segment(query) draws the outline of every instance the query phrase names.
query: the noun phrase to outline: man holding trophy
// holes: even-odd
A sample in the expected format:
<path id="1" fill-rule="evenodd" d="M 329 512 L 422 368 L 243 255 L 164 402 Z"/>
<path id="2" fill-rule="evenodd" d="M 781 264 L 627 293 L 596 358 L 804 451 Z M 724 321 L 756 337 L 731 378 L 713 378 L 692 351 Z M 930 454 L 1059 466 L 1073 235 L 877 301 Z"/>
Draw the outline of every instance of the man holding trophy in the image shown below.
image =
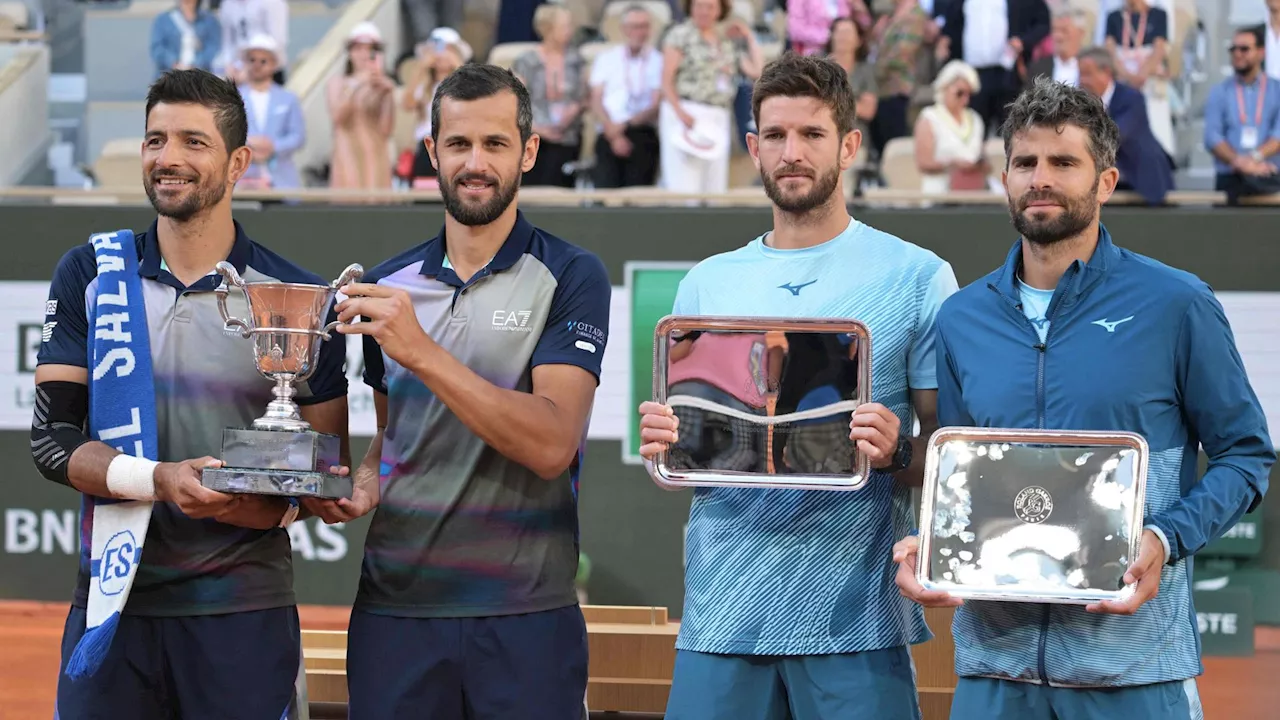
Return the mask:
<path id="1" fill-rule="evenodd" d="M 377 508 L 367 535 L 361 581 L 350 623 L 347 666 L 351 717 L 368 720 L 428 717 L 488 720 L 579 720 L 587 685 L 587 636 L 574 582 L 578 567 L 577 489 L 587 428 L 607 339 L 611 288 L 606 269 L 597 257 L 532 226 L 515 205 L 520 179 L 536 161 L 539 140 L 531 131 L 530 95 L 514 74 L 495 66 L 470 64 L 451 73 L 437 88 L 426 149 L 438 172 L 447 217 L 441 234 L 374 268 L 365 280 L 342 288 L 349 297 L 338 306 L 341 332 L 365 335 L 365 381 L 374 389 L 378 428 L 365 463 L 381 473 L 359 473 L 351 499 L 306 502 L 328 521 L 343 521 Z"/>
<path id="2" fill-rule="evenodd" d="M 957 606 L 954 628 L 958 682 L 950 716 L 956 720 L 1114 719 L 1181 720 L 1203 717 L 1194 679 L 1203 671 L 1191 589 L 1193 557 L 1262 501 L 1275 455 L 1262 408 L 1249 383 L 1223 310 L 1209 287 L 1194 276 L 1121 248 L 1100 222 L 1100 209 L 1116 187 L 1118 130 L 1096 96 L 1042 78 L 1012 104 L 1003 131 L 1007 156 L 1004 176 L 1013 224 L 1020 234 L 1002 267 L 951 297 L 938 315 L 939 420 L 957 429 L 1004 428 L 1039 432 L 1045 440 L 1054 432 L 1129 433 L 1139 438 L 1147 455 L 1144 503 L 1135 499 L 1130 517 L 1118 530 L 1130 543 L 1100 599 L 1080 601 L 1089 576 L 1106 575 L 1103 559 L 1083 552 L 1112 540 L 1115 530 L 1096 530 L 1105 506 L 1120 507 L 1119 486 L 1099 481 L 1115 464 L 1051 491 L 1056 476 L 1088 462 L 1084 456 L 1060 469 L 1008 478 L 1019 471 L 990 471 L 979 481 L 987 493 L 1003 484 L 1013 489 L 995 506 L 965 508 L 989 520 L 968 526 L 969 540 L 993 527 L 983 560 L 989 566 L 1021 554 L 1082 565 L 1027 573 L 1026 579 L 1044 588 L 1057 583 L 1051 575 L 1067 568 L 1068 586 L 1044 594 L 1032 586 L 1015 603 L 1003 598 L 961 600 L 952 594 L 979 592 L 946 569 L 943 583 L 930 582 L 934 568 L 963 568 L 928 548 L 946 533 L 925 529 L 931 524 L 954 528 L 953 505 L 928 512 L 929 477 L 920 537 L 907 537 L 894 548 L 901 594 L 927 606 Z M 1197 454 L 1201 446 L 1209 459 L 1206 473 L 1197 479 Z M 1063 525 L 1064 513 L 1073 516 L 1079 533 Z M 963 473 L 955 473 L 950 486 L 964 485 Z M 1079 512 L 1089 502 L 1099 510 Z"/>
<path id="3" fill-rule="evenodd" d="M 935 425 L 934 314 L 957 285 L 950 266 L 932 253 L 854 220 L 846 210 L 842 177 L 853 162 L 862 138 L 855 128 L 856 102 L 842 68 L 831 61 L 788 54 L 766 66 L 754 89 L 753 105 L 759 133 L 748 136 L 748 145 L 773 206 L 774 229 L 739 249 L 703 260 L 680 283 L 673 313 L 679 316 L 730 316 L 740 318 L 855 319 L 867 325 L 873 339 L 870 401 L 854 409 L 848 437 L 874 468 L 864 488 L 847 492 L 745 487 L 698 488 L 693 498 L 687 538 L 686 597 L 667 717 L 671 720 L 751 720 L 841 718 L 912 720 L 921 717 L 908 645 L 929 639 L 921 609 L 903 601 L 889 581 L 894 568 L 886 555 L 895 540 L 912 527 L 910 485 L 919 485 L 923 461 L 922 438 L 910 436 L 916 418 L 925 437 Z M 641 454 L 652 463 L 680 439 L 681 430 L 672 406 L 647 401 L 640 406 Z M 852 472 L 852 444 L 845 456 Z"/>
<path id="4" fill-rule="evenodd" d="M 144 233 L 104 232 L 66 253 L 55 270 L 46 311 L 45 338 L 38 355 L 36 407 L 32 430 L 32 456 L 43 476 L 83 493 L 78 587 L 65 625 L 56 712 L 62 718 L 294 718 L 293 691 L 301 660 L 287 525 L 299 513 L 296 500 L 260 487 L 233 494 L 214 491 L 201 473 L 221 468 L 225 432 L 254 424 L 273 396 L 262 369 L 303 380 L 288 386 L 285 401 L 297 411 L 295 431 L 305 426 L 337 443 L 326 464 L 346 464 L 347 412 L 343 344 L 319 342 L 317 327 L 333 311 L 324 300 L 332 291 L 318 278 L 253 242 L 231 216 L 232 189 L 251 163 L 244 106 L 234 85 L 202 70 L 169 71 L 152 86 L 147 99 L 145 140 L 141 149 L 143 185 L 159 217 Z M 289 299 L 274 308 L 307 335 L 304 351 L 290 335 L 261 335 L 255 345 L 225 323 L 227 302 L 215 264 L 250 281 L 266 282 L 307 303 L 307 312 L 291 312 Z M 344 469 L 312 466 L 310 475 L 338 476 Z M 270 324 L 270 313 L 252 313 L 258 326 Z"/>

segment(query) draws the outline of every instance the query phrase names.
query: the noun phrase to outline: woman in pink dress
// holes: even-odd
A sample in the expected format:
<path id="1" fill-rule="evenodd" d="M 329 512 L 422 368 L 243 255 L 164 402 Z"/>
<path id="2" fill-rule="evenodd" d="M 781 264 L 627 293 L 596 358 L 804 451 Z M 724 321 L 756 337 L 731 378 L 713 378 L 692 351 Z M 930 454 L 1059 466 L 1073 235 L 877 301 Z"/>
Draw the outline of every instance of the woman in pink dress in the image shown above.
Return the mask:
<path id="1" fill-rule="evenodd" d="M 361 22 L 353 28 L 348 39 L 348 59 L 345 72 L 330 79 L 327 88 L 327 101 L 333 128 L 330 188 L 382 189 L 390 187 L 392 178 L 390 141 L 394 123 L 394 84 L 384 70 L 382 38 L 376 26 L 368 22 Z"/>

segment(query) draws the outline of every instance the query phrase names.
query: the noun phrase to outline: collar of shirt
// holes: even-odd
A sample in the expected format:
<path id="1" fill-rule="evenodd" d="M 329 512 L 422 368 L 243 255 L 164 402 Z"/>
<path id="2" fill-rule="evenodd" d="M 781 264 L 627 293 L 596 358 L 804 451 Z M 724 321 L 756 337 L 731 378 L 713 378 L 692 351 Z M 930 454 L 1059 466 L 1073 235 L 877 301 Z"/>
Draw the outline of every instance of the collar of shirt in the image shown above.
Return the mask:
<path id="1" fill-rule="evenodd" d="M 143 254 L 138 273 L 144 278 L 158 279 L 162 272 L 170 275 L 167 264 L 161 254 L 158 239 L 158 220 L 154 222 L 143 236 Z M 233 221 L 236 233 L 235 240 L 226 261 L 230 262 L 241 275 L 245 272 L 251 253 L 251 242 L 238 221 Z M 214 270 L 196 285 L 200 285 L 210 277 L 220 277 Z M 193 284 L 192 289 L 197 287 Z"/>
<path id="2" fill-rule="evenodd" d="M 527 220 L 521 211 L 517 210 L 516 221 L 509 235 L 493 258 L 485 265 L 490 272 L 499 272 L 510 268 L 523 256 L 530 246 L 534 233 L 534 228 Z M 457 281 L 457 275 L 447 263 L 445 231 L 443 230 L 431 241 L 427 243 L 423 253 L 422 275 L 434 277 L 445 282 Z"/>
<path id="3" fill-rule="evenodd" d="M 1112 99 L 1115 91 L 1115 84 L 1113 80 L 1108 86 L 1106 90 L 1101 97 L 1103 103 L 1105 107 L 1109 108 Z"/>
<path id="4" fill-rule="evenodd" d="M 1053 76 L 1055 81 L 1068 84 L 1074 86 L 1078 85 L 1079 75 L 1077 58 L 1073 57 L 1067 59 L 1063 59 L 1056 55 L 1053 56 L 1054 66 Z"/>

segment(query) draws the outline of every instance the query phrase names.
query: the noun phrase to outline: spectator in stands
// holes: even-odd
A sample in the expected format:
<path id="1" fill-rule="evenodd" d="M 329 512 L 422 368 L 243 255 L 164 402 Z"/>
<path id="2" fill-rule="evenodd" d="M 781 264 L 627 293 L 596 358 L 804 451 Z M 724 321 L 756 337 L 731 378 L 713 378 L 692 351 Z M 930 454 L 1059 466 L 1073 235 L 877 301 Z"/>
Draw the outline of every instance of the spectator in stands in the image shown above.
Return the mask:
<path id="1" fill-rule="evenodd" d="M 414 44 L 428 40 L 436 28 L 449 28 L 454 29 L 463 27 L 464 19 L 463 0 L 401 0 L 403 15 Z"/>
<path id="2" fill-rule="evenodd" d="M 273 77 L 279 65 L 279 51 L 273 37 L 259 33 L 245 44 L 242 61 L 246 79 L 238 88 L 245 102 L 248 125 L 247 144 L 252 151 L 252 164 L 241 181 L 242 185 L 281 189 L 301 188 L 301 180 L 292 156 L 305 143 L 306 129 L 300 101 L 295 94 L 274 82 Z"/>
<path id="3" fill-rule="evenodd" d="M 150 40 L 150 53 L 158 76 L 171 69 L 199 69 L 211 71 L 221 48 L 222 29 L 216 16 L 202 9 L 200 0 L 179 0 L 177 6 L 157 16 L 153 23 Z"/>
<path id="4" fill-rule="evenodd" d="M 850 17 L 843 17 L 832 22 L 825 51 L 831 59 L 845 69 L 857 102 L 855 127 L 862 133 L 864 143 L 869 143 L 870 123 L 876 116 L 878 105 L 878 88 L 873 67 L 865 62 L 870 48 L 863 40 L 865 29 Z"/>
<path id="5" fill-rule="evenodd" d="M 833 21 L 849 17 L 858 24 L 860 33 L 869 30 L 872 24 L 871 15 L 864 0 L 790 0 L 786 2 L 787 18 L 787 31 L 792 50 L 800 54 L 809 55 L 821 53 L 829 41 Z"/>
<path id="6" fill-rule="evenodd" d="M 222 71 L 225 76 L 238 83 L 245 81 L 244 69 L 241 62 L 245 45 L 253 37 L 259 34 L 269 34 L 275 41 L 279 50 L 280 66 L 274 79 L 278 84 L 285 84 L 284 68 L 287 64 L 289 11 L 285 0 L 222 0 L 219 9 L 219 18 L 223 29 L 222 52 Z"/>
<path id="7" fill-rule="evenodd" d="M 1078 59 L 1079 65 L 1080 87 L 1099 97 L 1119 130 L 1119 142 L 1115 163 L 1120 175 L 1117 189 L 1136 191 L 1151 205 L 1162 204 L 1168 192 L 1174 188 L 1173 161 L 1153 135 L 1148 119 L 1146 101 L 1141 92 L 1116 81 L 1117 75 L 1112 51 L 1096 47 L 1083 52 Z"/>
<path id="8" fill-rule="evenodd" d="M 1205 147 L 1216 157 L 1217 189 L 1226 193 L 1229 204 L 1236 204 L 1240 197 L 1280 192 L 1280 154 L 1280 82 L 1262 73 L 1265 28 L 1257 27 L 1237 32 L 1230 48 L 1234 76 L 1213 87 L 1208 98 L 1205 113 Z"/>
<path id="9" fill-rule="evenodd" d="M 877 112 L 871 126 L 873 147 L 879 154 L 890 140 L 909 135 L 908 113 L 918 82 L 918 69 L 927 51 L 938 51 L 939 27 L 915 0 L 897 0 L 893 11 L 880 16 L 871 32 L 872 43 L 876 48 L 875 73 L 879 95 Z"/>
<path id="10" fill-rule="evenodd" d="M 474 50 L 453 28 L 441 27 L 432 31 L 425 42 L 419 44 L 418 57 L 413 66 L 402 98 L 403 108 L 415 113 L 418 121 L 415 131 L 416 148 L 410 181 L 422 186 L 417 180 L 437 177 L 437 173 L 426 150 L 424 139 L 431 134 L 431 106 L 437 85 L 456 69 L 472 59 Z"/>
<path id="11" fill-rule="evenodd" d="M 1280 0 L 1265 0 L 1268 13 L 1265 25 L 1265 72 L 1270 77 L 1280 80 Z"/>
<path id="12" fill-rule="evenodd" d="M 528 88 L 533 108 L 533 129 L 540 139 L 536 163 L 522 178 L 522 184 L 529 186 L 550 186 L 573 187 L 575 177 L 564 172 L 565 165 L 578 161 L 581 149 L 582 116 L 588 101 L 586 62 L 577 48 L 569 45 L 574 30 L 573 17 L 565 5 L 547 3 L 538 7 L 534 15 L 534 27 L 541 40 L 540 46 L 522 54 L 514 60 L 511 70 Z"/>
<path id="13" fill-rule="evenodd" d="M 731 108 L 737 94 L 737 77 L 741 74 L 752 80 L 758 78 L 763 67 L 763 54 L 751 29 L 739 18 L 728 19 L 732 10 L 731 0 L 688 0 L 689 19 L 672 27 L 665 36 L 662 90 L 663 100 L 659 112 L 659 127 L 662 185 L 673 192 L 694 193 L 719 193 L 727 191 L 733 122 Z"/>
<path id="14" fill-rule="evenodd" d="M 661 91 L 662 55 L 649 44 L 652 37 L 652 18 L 649 11 L 638 5 L 624 11 L 620 19 L 626 42 L 604 50 L 595 60 L 590 74 L 591 104 L 594 115 L 600 119 L 600 129 L 595 145 L 594 185 L 599 188 L 612 188 L 655 184 L 660 147 L 656 124 Z"/>
<path id="15" fill-rule="evenodd" d="M 381 189 L 391 187 L 390 143 L 394 120 L 394 86 L 385 69 L 384 48 L 380 31 L 371 22 L 360 22 L 349 33 L 347 46 L 348 56 L 344 73 L 330 77 L 327 87 L 327 101 L 333 129 L 330 187 L 335 188 Z"/>
<path id="16" fill-rule="evenodd" d="M 1078 12 L 1069 11 L 1055 16 L 1052 25 L 1051 41 L 1053 50 L 1050 56 L 1040 58 L 1032 62 L 1028 67 L 1026 87 L 1030 88 L 1038 77 L 1048 77 L 1055 81 L 1073 86 L 1079 86 L 1079 76 L 1078 57 L 1082 48 L 1085 32 L 1083 22 Z"/>
<path id="17" fill-rule="evenodd" d="M 1171 108 L 1169 102 L 1168 68 L 1166 63 L 1169 35 L 1167 14 L 1163 9 L 1152 7 L 1144 0 L 1124 0 L 1124 7 L 1109 14 L 1106 21 L 1106 45 L 1113 53 L 1118 80 L 1143 92 L 1146 99 L 1148 115 L 1154 134 L 1168 152 L 1174 152 Z"/>
<path id="18" fill-rule="evenodd" d="M 1033 49 L 1049 34 L 1051 19 L 1045 0 L 954 0 L 946 11 L 943 31 L 948 38 L 949 57 L 962 60 L 976 69 L 982 88 L 972 99 L 972 105 L 982 118 L 986 126 L 994 131 L 1004 122 L 1005 108 L 1017 95 L 1019 88 L 1016 67 L 1019 62 L 1030 63 Z"/>
<path id="19" fill-rule="evenodd" d="M 922 192 L 942 194 L 952 191 L 988 190 L 987 177 L 990 170 L 984 156 L 985 128 L 981 116 L 969 106 L 972 96 L 981 90 L 981 81 L 975 69 L 960 60 L 952 60 L 945 65 L 934 81 L 936 103 L 922 109 L 915 125 L 914 135 L 916 163 L 922 175 Z"/>

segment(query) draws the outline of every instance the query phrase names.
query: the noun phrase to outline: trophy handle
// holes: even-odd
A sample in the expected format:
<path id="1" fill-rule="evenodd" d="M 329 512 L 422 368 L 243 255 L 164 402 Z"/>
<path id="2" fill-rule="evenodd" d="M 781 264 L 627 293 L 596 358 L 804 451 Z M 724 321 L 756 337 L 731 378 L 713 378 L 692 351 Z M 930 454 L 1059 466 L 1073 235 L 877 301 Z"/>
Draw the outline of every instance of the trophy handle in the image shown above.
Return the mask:
<path id="1" fill-rule="evenodd" d="M 363 266 L 357 263 L 353 263 L 346 267 L 337 279 L 330 284 L 332 289 L 339 290 L 344 286 L 352 282 L 357 282 L 362 279 L 364 272 Z"/>
<path id="2" fill-rule="evenodd" d="M 353 282 L 357 282 L 362 279 L 364 272 L 362 265 L 354 263 L 347 266 L 336 280 L 332 282 L 330 287 L 336 291 L 348 284 Z M 336 328 L 343 323 L 339 321 L 334 321 L 324 326 L 320 331 L 322 338 L 327 341 L 331 339 L 330 333 Z"/>
<path id="3" fill-rule="evenodd" d="M 218 310 L 224 322 L 224 330 L 240 329 L 242 338 L 251 338 L 253 329 L 243 320 L 231 317 L 227 307 L 227 299 L 229 292 L 229 285 L 233 285 L 244 291 L 245 283 L 233 265 L 225 261 L 221 261 L 215 266 L 215 270 L 222 276 L 222 283 L 215 289 Z"/>

